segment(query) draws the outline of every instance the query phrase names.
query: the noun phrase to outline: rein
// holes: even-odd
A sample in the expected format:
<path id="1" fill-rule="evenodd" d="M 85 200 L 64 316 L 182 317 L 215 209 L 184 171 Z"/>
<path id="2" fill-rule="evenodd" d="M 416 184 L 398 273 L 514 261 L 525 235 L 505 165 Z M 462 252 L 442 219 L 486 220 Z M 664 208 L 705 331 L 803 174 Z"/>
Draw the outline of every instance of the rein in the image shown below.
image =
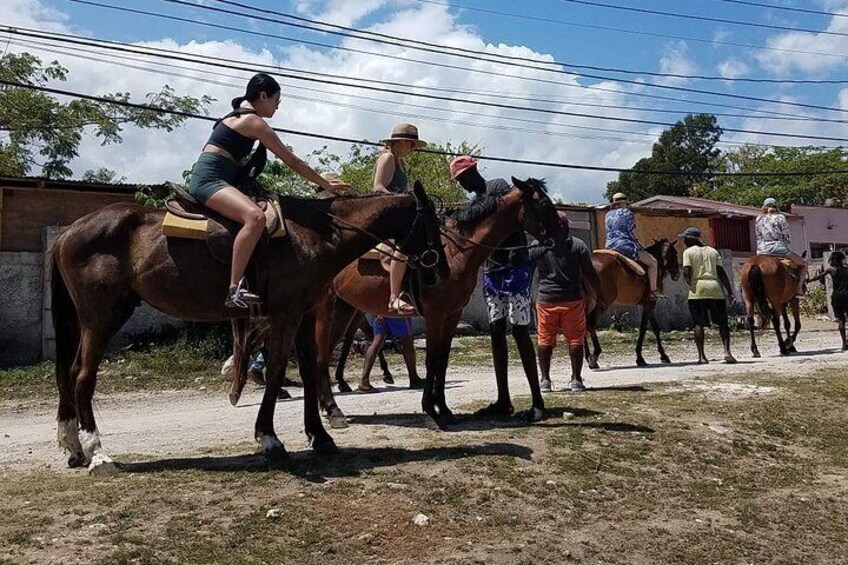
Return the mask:
<path id="1" fill-rule="evenodd" d="M 422 218 L 424 207 L 415 195 L 416 207 L 416 215 L 412 223 L 408 236 L 398 246 L 386 239 L 381 238 L 367 230 L 352 223 L 328 211 L 324 210 L 312 205 L 308 202 L 304 200 L 303 204 L 307 207 L 330 218 L 343 226 L 366 236 L 378 244 L 382 244 L 389 248 L 393 251 L 407 257 L 401 258 L 389 252 L 382 250 L 375 246 L 373 250 L 396 261 L 400 261 L 405 263 L 411 268 L 416 269 L 420 267 L 427 268 L 433 268 L 438 262 L 438 253 L 431 248 L 426 250 L 419 256 L 415 256 L 404 252 L 401 247 L 414 232 L 414 229 Z M 424 258 L 429 256 L 429 252 L 435 255 L 435 259 L 425 262 Z"/>

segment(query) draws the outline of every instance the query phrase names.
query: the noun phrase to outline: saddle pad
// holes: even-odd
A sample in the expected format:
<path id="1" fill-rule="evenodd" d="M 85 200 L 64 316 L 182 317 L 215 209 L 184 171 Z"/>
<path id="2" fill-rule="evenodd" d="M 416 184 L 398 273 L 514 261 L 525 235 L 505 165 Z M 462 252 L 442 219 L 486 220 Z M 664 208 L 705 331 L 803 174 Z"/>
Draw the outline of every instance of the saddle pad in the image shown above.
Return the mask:
<path id="1" fill-rule="evenodd" d="M 193 214 L 189 217 L 175 214 L 169 210 L 165 215 L 162 225 L 162 234 L 168 237 L 204 240 L 208 238 L 209 220 L 199 215 Z M 264 211 L 266 222 L 266 231 L 271 238 L 278 238 L 285 237 L 287 233 L 281 209 L 278 201 L 268 201 Z M 272 234 L 270 229 L 274 229 Z"/>
<path id="2" fill-rule="evenodd" d="M 592 252 L 595 253 L 609 255 L 613 256 L 638 276 L 646 276 L 646 272 L 642 266 L 635 261 L 612 249 L 597 249 Z"/>

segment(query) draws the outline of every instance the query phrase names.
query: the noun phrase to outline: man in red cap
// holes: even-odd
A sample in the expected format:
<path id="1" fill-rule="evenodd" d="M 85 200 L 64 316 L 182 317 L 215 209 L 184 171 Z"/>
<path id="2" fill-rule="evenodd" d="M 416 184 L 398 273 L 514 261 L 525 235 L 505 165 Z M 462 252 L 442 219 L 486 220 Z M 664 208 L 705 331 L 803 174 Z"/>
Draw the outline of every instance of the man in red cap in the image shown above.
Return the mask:
<path id="1" fill-rule="evenodd" d="M 494 369 L 498 391 L 497 401 L 476 413 L 482 416 L 499 416 L 512 414 L 514 410 L 510 397 L 508 379 L 507 320 L 512 324 L 512 332 L 531 391 L 533 408 L 526 415 L 532 421 L 544 418 L 544 402 L 541 395 L 535 353 L 529 330 L 532 304 L 531 291 L 533 268 L 528 256 L 526 235 L 522 232 L 516 232 L 509 235 L 492 254 L 484 266 L 483 289 L 488 309 Z M 509 192 L 511 186 L 503 179 L 485 180 L 479 173 L 476 160 L 472 156 L 465 155 L 455 158 L 450 165 L 451 178 L 477 199 Z"/>

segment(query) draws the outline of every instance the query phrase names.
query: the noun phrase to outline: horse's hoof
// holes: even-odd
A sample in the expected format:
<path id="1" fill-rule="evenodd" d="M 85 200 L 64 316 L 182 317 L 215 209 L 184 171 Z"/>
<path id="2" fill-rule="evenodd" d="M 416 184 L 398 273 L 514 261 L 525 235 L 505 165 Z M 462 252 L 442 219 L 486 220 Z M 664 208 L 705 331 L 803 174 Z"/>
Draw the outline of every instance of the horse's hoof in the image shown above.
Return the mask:
<path id="1" fill-rule="evenodd" d="M 349 427 L 346 417 L 340 409 L 337 408 L 332 410 L 328 416 L 329 426 L 334 429 L 345 429 Z"/>
<path id="2" fill-rule="evenodd" d="M 442 426 L 441 422 L 437 417 L 430 414 L 424 414 L 424 424 L 426 428 L 435 431 L 443 431 L 444 429 Z"/>
<path id="3" fill-rule="evenodd" d="M 346 381 L 342 380 L 337 383 L 337 385 L 339 392 L 344 393 L 348 393 L 352 392 L 352 388 L 350 386 Z"/>
<path id="4" fill-rule="evenodd" d="M 340 451 L 336 444 L 332 438 L 328 436 L 326 439 L 319 442 L 313 441 L 312 447 L 315 452 L 320 455 L 334 455 L 339 453 Z"/>
<path id="5" fill-rule="evenodd" d="M 116 475 L 119 471 L 116 465 L 109 457 L 102 454 L 96 454 L 92 459 L 91 463 L 89 464 L 88 471 L 90 475 L 98 477 L 107 477 Z"/>
<path id="6" fill-rule="evenodd" d="M 451 426 L 459 424 L 459 420 L 457 418 L 453 413 L 448 410 L 440 415 L 440 425 L 443 430 L 446 426 Z"/>
<path id="7" fill-rule="evenodd" d="M 644 367 L 648 366 L 648 363 L 643 359 L 637 359 L 636 364 L 640 367 Z"/>
<path id="8" fill-rule="evenodd" d="M 664 364 L 671 364 L 671 361 L 669 357 L 665 356 L 661 357 L 661 362 Z"/>
<path id="9" fill-rule="evenodd" d="M 292 398 L 291 394 L 285 389 L 281 388 L 278 392 L 277 397 L 278 400 L 287 400 Z"/>
<path id="10" fill-rule="evenodd" d="M 262 455 L 264 456 L 269 463 L 275 464 L 284 462 L 288 460 L 288 454 L 282 442 L 275 435 L 265 435 L 263 436 L 257 436 L 257 440 L 260 445 Z"/>
<path id="11" fill-rule="evenodd" d="M 70 468 L 77 468 L 85 466 L 87 462 L 85 457 L 82 452 L 76 452 L 72 453 L 68 459 L 67 463 Z"/>
<path id="12" fill-rule="evenodd" d="M 600 368 L 598 363 L 596 362 L 589 362 L 587 365 L 589 369 L 594 370 L 596 370 Z"/>
<path id="13" fill-rule="evenodd" d="M 761 358 L 761 354 L 758 352 L 754 352 L 753 354 L 752 352 L 752 357 L 755 358 Z"/>
<path id="14" fill-rule="evenodd" d="M 240 398 L 240 392 L 235 392 L 231 391 L 228 396 L 230 402 L 232 406 L 237 406 L 238 402 Z"/>
<path id="15" fill-rule="evenodd" d="M 788 352 L 793 354 L 798 353 L 798 350 L 794 347 L 796 346 L 793 346 L 788 349 Z"/>

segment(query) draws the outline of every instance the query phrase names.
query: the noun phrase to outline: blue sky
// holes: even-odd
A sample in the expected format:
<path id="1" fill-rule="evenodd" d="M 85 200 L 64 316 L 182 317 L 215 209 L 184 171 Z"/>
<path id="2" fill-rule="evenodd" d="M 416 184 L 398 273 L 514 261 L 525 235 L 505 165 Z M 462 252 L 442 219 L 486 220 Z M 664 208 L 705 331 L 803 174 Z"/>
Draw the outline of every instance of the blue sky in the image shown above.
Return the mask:
<path id="1" fill-rule="evenodd" d="M 241 0 L 255 7 L 273 9 L 418 39 L 497 53 L 603 67 L 734 77 L 813 79 L 845 79 L 847 57 L 827 57 L 709 43 L 713 40 L 848 55 L 848 37 L 778 31 L 623 12 L 557 0 L 455 0 Z M 447 59 L 454 65 L 474 65 L 475 74 L 301 45 L 303 39 L 431 60 L 436 56 L 313 33 L 156 0 L 101 0 L 97 1 L 293 37 L 294 43 L 116 12 L 63 0 L 2 0 L 14 6 L 0 22 L 54 29 L 127 42 L 146 42 L 183 51 L 382 80 L 394 80 L 421 85 L 564 99 L 555 109 L 669 122 L 682 118 L 682 110 L 750 113 L 748 109 L 767 109 L 804 117 L 847 117 L 836 113 L 643 87 L 605 81 L 602 91 L 582 88 L 599 84 L 598 80 Z M 661 127 L 511 111 L 470 108 L 459 103 L 440 103 L 402 95 L 394 96 L 284 83 L 286 102 L 273 125 L 348 137 L 378 139 L 397 121 L 415 121 L 427 139 L 438 143 L 467 141 L 496 156 L 618 167 L 628 167 L 647 154 Z M 128 175 L 129 180 L 154 181 L 175 176 L 175 171 L 192 158 L 207 126 L 190 125 L 167 138 L 181 149 L 163 157 L 161 132 L 128 132 L 124 146 L 101 148 L 95 139 L 86 146 L 75 172 L 94 166 L 108 166 Z M 72 83 L 87 92 L 129 91 L 137 98 L 169 82 L 181 94 L 211 94 L 220 101 L 210 111 L 223 112 L 238 86 L 217 86 L 199 79 L 178 80 L 94 62 L 58 56 L 72 71 Z M 828 29 L 848 34 L 848 18 L 807 15 L 738 5 L 718 0 L 596 0 L 605 3 L 818 30 Z M 757 97 L 848 108 L 848 89 L 843 85 L 756 85 L 727 81 L 671 80 L 644 77 L 645 81 Z M 597 201 L 613 174 L 526 168 L 491 164 L 491 175 L 545 176 L 553 181 L 559 194 L 568 200 Z M 719 119 L 724 127 L 848 138 L 844 124 L 776 121 L 753 117 Z M 848 0 L 795 1 L 761 0 L 787 6 L 848 11 Z M 810 141 L 726 133 L 727 143 L 754 142 L 800 145 Z M 571 22 L 565 25 L 478 12 L 475 8 Z M 285 140 L 303 155 L 322 143 L 294 136 Z M 580 26 L 598 26 L 699 39 L 704 41 L 615 32 Z M 679 115 L 627 109 L 635 106 L 679 110 Z M 534 76 L 569 84 L 565 87 L 529 81 Z M 639 92 L 673 97 L 663 101 L 639 97 Z M 574 105 L 574 101 L 611 106 L 607 109 Z M 59 19 L 44 14 L 47 7 L 62 13 Z M 348 148 L 330 144 L 332 150 L 343 154 Z M 221 6 L 212 0 L 191 0 L 208 5 Z M 498 72 L 520 75 L 507 78 L 491 74 Z M 614 129 L 620 133 L 600 132 L 594 128 Z M 595 71 L 614 78 L 625 76 Z"/>

